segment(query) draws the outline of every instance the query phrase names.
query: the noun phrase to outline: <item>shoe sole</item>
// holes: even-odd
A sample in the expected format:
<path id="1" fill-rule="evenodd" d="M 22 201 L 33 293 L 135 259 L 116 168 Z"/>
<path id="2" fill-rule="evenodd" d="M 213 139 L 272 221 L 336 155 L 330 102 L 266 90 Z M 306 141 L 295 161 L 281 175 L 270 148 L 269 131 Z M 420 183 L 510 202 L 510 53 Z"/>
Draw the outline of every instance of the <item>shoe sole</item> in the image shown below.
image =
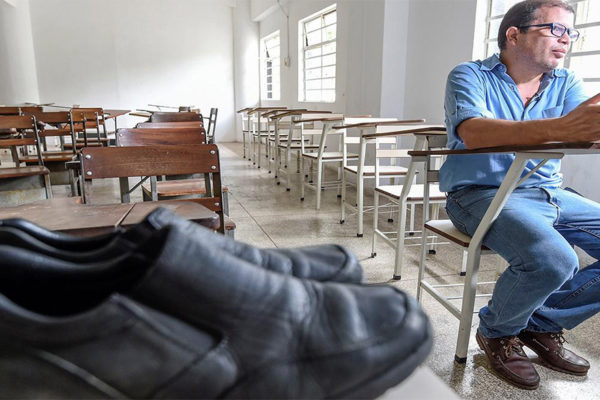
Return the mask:
<path id="1" fill-rule="evenodd" d="M 421 342 L 415 350 L 404 359 L 404 361 L 387 370 L 381 372 L 379 376 L 360 383 L 349 389 L 347 389 L 342 392 L 330 395 L 328 398 L 340 398 L 344 399 L 353 398 L 374 398 L 378 397 L 410 376 L 429 354 L 433 346 L 432 339 L 432 328 L 428 323 L 426 334 Z"/>
<path id="2" fill-rule="evenodd" d="M 480 348 L 485 354 L 488 366 L 488 370 L 494 375 L 500 379 L 512 385 L 522 389 L 529 390 L 536 390 L 539 386 L 539 382 L 534 386 L 529 386 L 516 382 L 510 380 L 506 377 L 501 375 L 497 372 L 490 366 L 491 362 L 488 357 L 485 344 L 482 341 L 478 335 L 476 335 L 476 340 Z"/>

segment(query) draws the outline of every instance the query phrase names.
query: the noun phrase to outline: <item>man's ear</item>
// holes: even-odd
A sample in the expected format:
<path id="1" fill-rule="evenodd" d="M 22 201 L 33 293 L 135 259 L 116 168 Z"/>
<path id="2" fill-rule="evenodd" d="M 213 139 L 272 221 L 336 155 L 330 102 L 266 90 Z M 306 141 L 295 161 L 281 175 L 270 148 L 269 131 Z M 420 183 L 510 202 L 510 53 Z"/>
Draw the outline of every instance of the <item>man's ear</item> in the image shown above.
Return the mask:
<path id="1" fill-rule="evenodd" d="M 506 34 L 507 44 L 509 44 L 516 45 L 518 37 L 518 36 L 520 32 L 519 28 L 515 27 L 516 26 L 512 26 L 507 29 Z"/>

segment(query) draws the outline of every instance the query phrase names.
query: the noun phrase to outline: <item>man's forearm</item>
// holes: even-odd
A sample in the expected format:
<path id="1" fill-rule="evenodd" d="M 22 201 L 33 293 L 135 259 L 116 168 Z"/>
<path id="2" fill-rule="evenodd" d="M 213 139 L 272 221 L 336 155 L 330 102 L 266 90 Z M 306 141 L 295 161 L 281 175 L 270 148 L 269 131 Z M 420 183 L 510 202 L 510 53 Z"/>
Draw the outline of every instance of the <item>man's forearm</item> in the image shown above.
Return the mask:
<path id="1" fill-rule="evenodd" d="M 458 133 L 468 149 L 514 145 L 532 145 L 564 140 L 564 132 L 561 126 L 561 121 L 557 118 L 553 119 L 526 121 L 511 121 L 495 119 L 478 118 L 474 118 L 465 121 L 458 126 Z"/>

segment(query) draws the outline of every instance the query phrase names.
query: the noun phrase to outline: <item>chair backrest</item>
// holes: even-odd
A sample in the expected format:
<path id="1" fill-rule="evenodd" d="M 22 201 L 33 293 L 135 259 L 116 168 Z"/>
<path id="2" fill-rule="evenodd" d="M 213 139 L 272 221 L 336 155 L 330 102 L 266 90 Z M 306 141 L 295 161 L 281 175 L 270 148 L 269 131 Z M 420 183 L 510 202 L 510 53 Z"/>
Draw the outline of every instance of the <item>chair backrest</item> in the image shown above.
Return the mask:
<path id="1" fill-rule="evenodd" d="M 35 113 L 36 121 L 51 125 L 60 124 L 71 124 L 71 113 L 68 111 L 59 111 L 57 112 L 45 112 Z"/>
<path id="2" fill-rule="evenodd" d="M 43 112 L 43 106 L 21 106 L 20 109 L 22 114 L 32 114 L 37 115 L 35 114 L 39 113 Z"/>
<path id="3" fill-rule="evenodd" d="M 206 137 L 203 128 L 188 128 L 154 129 L 118 129 L 116 136 L 118 147 L 157 145 L 179 145 L 206 144 Z"/>
<path id="4" fill-rule="evenodd" d="M 424 131 L 416 134 L 418 142 L 414 146 L 418 147 L 420 142 L 421 150 L 407 149 L 376 149 L 375 178 L 376 186 L 379 181 L 379 161 L 383 158 L 410 158 L 412 163 L 416 159 L 422 161 L 425 159 L 422 155 L 420 159 L 413 156 L 411 154 L 422 152 L 426 152 L 430 150 L 445 149 L 447 142 L 447 135 L 441 130 L 433 130 L 429 131 Z M 430 155 L 426 157 L 425 168 L 425 173 L 423 178 L 425 184 L 439 182 L 439 169 L 445 160 L 445 156 Z"/>
<path id="5" fill-rule="evenodd" d="M 0 130 L 16 130 L 16 135 L 13 135 L 0 139 L 0 148 L 9 148 L 14 149 L 18 146 L 33 146 L 36 148 L 38 163 L 39 165 L 43 166 L 43 161 L 41 155 L 40 140 L 35 116 L 30 115 L 26 116 L 0 116 Z M 19 166 L 18 157 L 15 161 L 18 167 Z"/>
<path id="6" fill-rule="evenodd" d="M 220 231 L 224 233 L 224 221 L 222 203 L 222 192 L 220 172 L 219 152 L 216 145 L 210 144 L 206 145 L 182 145 L 119 147 L 89 147 L 82 149 L 80 158 L 81 162 L 81 173 L 85 180 L 83 187 L 83 194 L 84 202 L 89 203 L 91 199 L 91 180 L 96 179 L 187 174 L 206 174 L 212 176 L 211 193 L 207 193 L 208 197 L 180 200 L 184 201 L 191 201 L 201 204 L 215 212 L 219 215 L 221 226 Z"/>
<path id="7" fill-rule="evenodd" d="M 5 107 L 0 107 L 0 115 L 20 115 L 21 113 L 20 107 L 4 106 Z"/>
<path id="8" fill-rule="evenodd" d="M 341 123 L 344 118 L 343 114 L 337 113 L 313 111 L 309 111 L 296 115 L 292 120 L 292 125 L 296 125 L 300 124 L 300 137 L 301 153 L 307 153 L 306 142 L 315 143 L 315 138 L 317 138 L 319 144 L 318 151 L 320 157 L 324 151 L 327 139 L 327 135 L 332 131 L 332 126 Z M 290 133 L 293 133 L 293 129 L 290 127 Z"/>
<path id="9" fill-rule="evenodd" d="M 183 121 L 181 122 L 142 122 L 137 124 L 136 128 L 152 129 L 175 128 L 202 128 L 203 126 L 202 121 Z"/>
<path id="10" fill-rule="evenodd" d="M 154 112 L 150 118 L 150 122 L 171 122 L 194 121 L 202 121 L 202 115 L 198 113 L 192 112 Z"/>
<path id="11" fill-rule="evenodd" d="M 206 132 L 209 142 L 212 143 L 214 142 L 214 137 L 215 133 L 218 110 L 217 108 L 211 108 L 210 112 L 209 119 L 208 127 Z"/>

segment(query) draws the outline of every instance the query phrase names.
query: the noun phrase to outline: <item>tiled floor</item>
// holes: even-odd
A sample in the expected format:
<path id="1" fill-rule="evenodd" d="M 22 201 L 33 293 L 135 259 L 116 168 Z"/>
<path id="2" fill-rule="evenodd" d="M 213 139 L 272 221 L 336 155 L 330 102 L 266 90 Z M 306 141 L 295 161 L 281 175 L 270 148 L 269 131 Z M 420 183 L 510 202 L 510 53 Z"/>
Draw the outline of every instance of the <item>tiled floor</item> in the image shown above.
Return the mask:
<path id="1" fill-rule="evenodd" d="M 370 214 L 365 218 L 365 233 L 363 238 L 356 238 L 356 218 L 350 216 L 342 226 L 339 222 L 340 202 L 334 191 L 325 191 L 320 211 L 315 211 L 314 192 L 307 190 L 305 202 L 300 202 L 298 188 L 293 186 L 291 192 L 286 192 L 285 187 L 276 185 L 274 177 L 263 168 L 259 170 L 241 157 L 242 152 L 241 145 L 236 142 L 220 145 L 223 170 L 223 183 L 229 187 L 231 216 L 237 224 L 236 239 L 261 247 L 289 247 L 327 243 L 341 244 L 352 250 L 362 262 L 367 282 L 388 283 L 399 287 L 414 295 L 416 291 L 417 266 L 419 247 L 409 247 L 404 257 L 406 267 L 401 282 L 392 281 L 394 251 L 382 243 L 377 247 L 377 257 L 371 259 L 372 218 Z M 566 333 L 567 346 L 588 359 L 593 366 L 587 377 L 574 377 L 550 370 L 541 366 L 536 366 L 542 380 L 539 388 L 534 391 L 522 390 L 509 385 L 498 379 L 487 370 L 485 358 L 472 337 L 466 365 L 458 365 L 453 361 L 458 327 L 458 321 L 438 303 L 425 293 L 423 306 L 432 321 L 435 332 L 434 350 L 426 362 L 427 366 L 464 399 L 600 399 L 600 343 L 596 330 L 600 322 L 599 316 L 594 317 L 575 329 Z M 427 273 L 439 281 L 460 282 L 458 271 L 462 253 L 453 246 L 440 246 L 437 255 L 429 257 Z M 483 257 L 480 279 L 494 278 L 497 260 L 495 256 Z M 414 394 L 415 398 L 432 398 L 425 395 Z M 478 323 L 475 315 L 474 326 Z M 388 223 L 382 220 L 379 225 Z"/>
<path id="2" fill-rule="evenodd" d="M 307 190 L 305 202 L 301 202 L 297 186 L 287 193 L 283 185 L 276 185 L 275 178 L 264 169 L 257 169 L 241 157 L 242 149 L 239 143 L 220 144 L 223 183 L 229 187 L 230 214 L 237 226 L 236 239 L 261 247 L 292 247 L 325 243 L 336 243 L 350 248 L 362 262 L 367 282 L 392 284 L 415 295 L 419 247 L 409 247 L 404 255 L 405 265 L 402 281 L 392 281 L 394 252 L 382 243 L 377 247 L 377 258 L 371 258 L 372 215 L 365 217 L 365 233 L 363 238 L 356 238 L 356 218 L 348 216 L 344 225 L 339 224 L 340 201 L 334 191 L 325 191 L 320 211 L 315 211 L 314 192 Z M 466 364 L 458 365 L 453 360 L 459 321 L 425 293 L 423 306 L 430 317 L 435 331 L 435 343 L 433 351 L 425 365 L 463 399 L 600 399 L 600 341 L 596 330 L 600 321 L 598 315 L 572 331 L 567 332 L 568 347 L 590 360 L 592 367 L 587 377 L 574 377 L 550 370 L 541 366 L 536 367 L 542 379 L 539 389 L 532 391 L 520 390 L 496 378 L 487 370 L 485 358 L 472 337 Z M 441 246 L 436 255 L 429 257 L 426 273 L 434 279 L 446 283 L 460 282 L 458 272 L 462 254 L 453 246 Z M 117 180 L 96 185 L 100 193 L 95 194 L 97 202 L 119 202 Z M 494 278 L 497 259 L 492 256 L 482 258 L 481 279 Z M 429 394 L 425 384 L 422 393 L 403 393 L 402 398 L 439 398 L 439 395 Z M 55 196 L 67 196 L 66 188 L 55 188 Z M 388 223 L 382 219 L 380 226 Z M 373 199 L 367 197 L 367 204 Z M 474 326 L 478 323 L 475 315 Z"/>

